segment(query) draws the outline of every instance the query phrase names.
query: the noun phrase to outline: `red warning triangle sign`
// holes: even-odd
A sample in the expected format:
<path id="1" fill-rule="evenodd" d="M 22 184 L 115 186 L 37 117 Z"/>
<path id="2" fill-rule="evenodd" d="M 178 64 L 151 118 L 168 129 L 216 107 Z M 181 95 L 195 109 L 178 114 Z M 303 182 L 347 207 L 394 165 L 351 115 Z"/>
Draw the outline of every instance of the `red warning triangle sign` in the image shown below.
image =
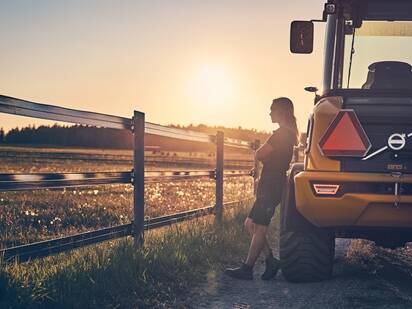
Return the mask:
<path id="1" fill-rule="evenodd" d="M 342 110 L 337 115 L 321 139 L 319 145 L 324 155 L 331 156 L 364 156 L 369 149 L 371 144 L 358 119 L 354 111 L 352 110 Z"/>

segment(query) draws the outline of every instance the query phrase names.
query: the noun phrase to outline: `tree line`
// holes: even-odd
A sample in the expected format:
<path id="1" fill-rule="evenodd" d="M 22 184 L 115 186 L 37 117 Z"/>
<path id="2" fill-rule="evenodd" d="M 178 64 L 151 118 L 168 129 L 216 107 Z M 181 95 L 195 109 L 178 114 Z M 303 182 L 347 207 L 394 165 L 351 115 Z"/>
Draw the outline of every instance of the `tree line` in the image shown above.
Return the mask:
<path id="1" fill-rule="evenodd" d="M 132 142 L 131 133 L 125 130 L 119 130 L 107 128 L 99 128 L 80 125 L 68 126 L 61 126 L 56 124 L 52 126 L 44 126 L 44 125 L 37 127 L 33 126 L 29 126 L 21 128 L 14 128 L 3 134 L 2 142 L 6 144 L 19 144 L 42 145 L 73 147 L 84 147 L 107 148 L 126 149 L 132 147 Z"/>
<path id="2" fill-rule="evenodd" d="M 64 126 L 56 124 L 52 126 L 41 125 L 37 127 L 33 125 L 21 128 L 16 127 L 7 132 L 2 128 L 0 128 L 0 143 L 4 144 L 23 145 L 39 145 L 52 146 L 75 147 L 110 148 L 111 149 L 131 149 L 133 146 L 133 136 L 130 131 L 107 128 L 100 128 L 82 125 Z M 262 142 L 270 135 L 265 132 L 259 132 L 254 129 L 245 129 L 241 127 L 236 128 L 214 127 L 201 124 L 196 126 L 191 124 L 187 126 L 175 125 L 168 125 L 171 127 L 190 130 L 210 134 L 215 134 L 218 130 L 223 131 L 226 137 L 250 141 L 258 139 Z M 179 145 L 177 141 L 171 143 L 170 139 L 148 135 L 144 143 L 147 145 L 159 146 L 163 149 L 190 148 L 190 144 L 187 143 Z"/>

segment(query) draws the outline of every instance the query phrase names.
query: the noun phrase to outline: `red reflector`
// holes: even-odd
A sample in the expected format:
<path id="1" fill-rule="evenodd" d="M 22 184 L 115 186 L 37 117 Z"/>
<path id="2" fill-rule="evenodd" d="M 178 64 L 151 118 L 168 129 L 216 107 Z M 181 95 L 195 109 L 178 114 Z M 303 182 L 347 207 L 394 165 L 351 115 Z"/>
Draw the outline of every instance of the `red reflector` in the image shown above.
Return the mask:
<path id="1" fill-rule="evenodd" d="M 316 194 L 323 195 L 334 195 L 338 192 L 340 185 L 326 184 L 313 184 L 313 187 L 316 193 Z"/>
<path id="2" fill-rule="evenodd" d="M 354 110 L 341 110 L 332 122 L 319 142 L 320 149 L 323 155 L 330 156 L 354 156 L 363 157 L 368 151 L 371 146 L 371 144 L 356 115 Z"/>

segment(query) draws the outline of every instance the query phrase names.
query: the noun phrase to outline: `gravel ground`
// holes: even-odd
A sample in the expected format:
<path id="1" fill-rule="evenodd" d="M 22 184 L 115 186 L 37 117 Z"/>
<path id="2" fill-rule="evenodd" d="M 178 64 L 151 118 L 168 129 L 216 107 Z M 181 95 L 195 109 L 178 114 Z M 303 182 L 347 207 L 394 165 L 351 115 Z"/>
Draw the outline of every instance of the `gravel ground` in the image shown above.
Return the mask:
<path id="1" fill-rule="evenodd" d="M 263 262 L 259 261 L 255 268 L 254 281 L 240 281 L 224 276 L 222 271 L 211 271 L 207 276 L 207 282 L 195 290 L 189 300 L 185 301 L 185 307 L 190 308 L 297 308 L 412 308 L 412 248 L 407 247 L 395 250 L 384 249 L 376 246 L 370 242 L 362 240 L 352 240 L 337 239 L 336 244 L 336 252 L 333 279 L 324 282 L 305 284 L 295 284 L 285 281 L 280 272 L 274 280 L 267 282 L 260 280 L 260 275 L 263 271 Z"/>

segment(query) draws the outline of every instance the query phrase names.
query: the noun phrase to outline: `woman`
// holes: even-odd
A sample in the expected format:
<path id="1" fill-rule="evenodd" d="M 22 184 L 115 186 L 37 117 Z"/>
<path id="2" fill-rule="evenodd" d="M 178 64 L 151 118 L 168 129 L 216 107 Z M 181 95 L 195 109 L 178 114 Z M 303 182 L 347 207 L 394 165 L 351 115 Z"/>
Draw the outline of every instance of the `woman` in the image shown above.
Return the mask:
<path id="1" fill-rule="evenodd" d="M 292 101 L 284 96 L 273 100 L 270 110 L 271 119 L 273 123 L 278 123 L 279 127 L 261 147 L 256 152 L 256 158 L 263 163 L 262 173 L 259 179 L 255 202 L 244 224 L 247 230 L 252 237 L 248 254 L 245 262 L 238 268 L 227 269 L 225 273 L 230 276 L 236 278 L 249 280 L 253 279 L 253 267 L 262 250 L 265 256 L 265 261 L 266 267 L 264 272 L 261 276 L 262 280 L 269 280 L 276 276 L 279 266 L 279 260 L 274 258 L 266 237 L 269 225 L 275 211 L 276 206 L 280 203 L 283 190 L 286 180 L 286 171 L 288 170 L 293 154 L 293 147 L 297 145 L 298 137 L 298 131 L 294 114 L 294 109 Z"/>

